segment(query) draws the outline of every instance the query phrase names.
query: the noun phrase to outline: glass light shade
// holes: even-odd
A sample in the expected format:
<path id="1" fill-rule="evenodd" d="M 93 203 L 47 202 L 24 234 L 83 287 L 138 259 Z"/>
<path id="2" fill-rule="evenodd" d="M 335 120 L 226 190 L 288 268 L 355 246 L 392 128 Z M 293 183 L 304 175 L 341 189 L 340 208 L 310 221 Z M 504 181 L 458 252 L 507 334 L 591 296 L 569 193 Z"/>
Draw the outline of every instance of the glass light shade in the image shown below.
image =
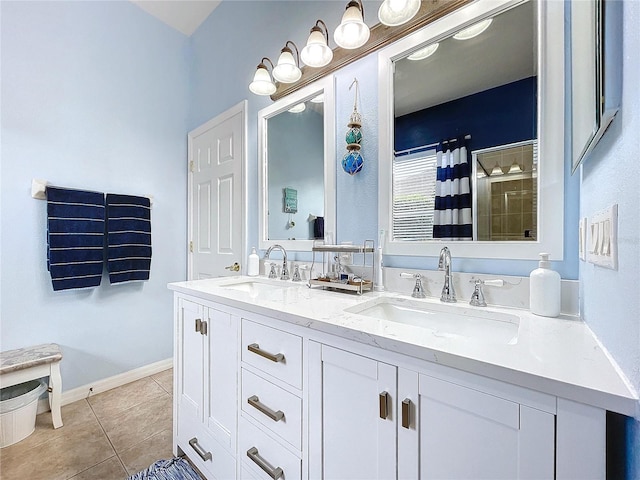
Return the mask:
<path id="1" fill-rule="evenodd" d="M 323 103 L 324 101 L 324 94 L 322 93 L 318 95 L 310 100 L 313 103 Z"/>
<path id="2" fill-rule="evenodd" d="M 293 113 L 299 113 L 303 112 L 306 108 L 306 107 L 305 103 L 300 103 L 296 105 L 288 110 L 288 112 Z"/>
<path id="3" fill-rule="evenodd" d="M 342 21 L 336 29 L 334 33 L 334 40 L 338 46 L 347 49 L 355 49 L 360 47 L 368 41 L 370 34 L 369 27 L 364 23 L 361 11 L 357 6 L 349 6 L 342 17 Z"/>
<path id="4" fill-rule="evenodd" d="M 485 31 L 489 27 L 492 22 L 491 18 L 480 21 L 473 25 L 462 30 L 454 35 L 453 34 L 453 38 L 457 40 L 467 40 L 475 37 L 479 35 Z"/>
<path id="5" fill-rule="evenodd" d="M 302 73 L 296 64 L 295 60 L 291 52 L 287 50 L 281 52 L 277 65 L 273 69 L 273 75 L 274 79 L 282 83 L 291 83 L 295 82 L 301 78 Z"/>
<path id="6" fill-rule="evenodd" d="M 421 4 L 420 0 L 385 0 L 380 7 L 378 12 L 378 16 L 381 23 L 388 26 L 397 26 L 405 23 L 412 19 L 417 13 Z"/>
<path id="7" fill-rule="evenodd" d="M 322 32 L 318 30 L 315 30 L 310 33 L 306 46 L 302 50 L 300 54 L 303 63 L 311 67 L 322 67 L 330 63 L 333 57 L 333 51 L 328 46 L 325 37 Z"/>
<path id="8" fill-rule="evenodd" d="M 249 88 L 252 93 L 259 95 L 270 95 L 276 92 L 276 87 L 272 80 L 270 75 L 266 67 L 258 67 L 255 74 L 252 82 L 250 83 Z"/>
<path id="9" fill-rule="evenodd" d="M 499 164 L 496 164 L 492 170 L 490 175 L 493 176 L 499 175 L 503 175 L 504 173 L 502 169 Z"/>
<path id="10" fill-rule="evenodd" d="M 509 170 L 508 173 L 522 173 L 523 171 L 522 167 L 515 161 L 513 161 L 515 162 L 511 165 Z"/>
<path id="11" fill-rule="evenodd" d="M 434 43 L 423 48 L 413 53 L 406 58 L 414 61 L 422 60 L 427 58 L 435 53 L 439 46 L 439 43 Z"/>

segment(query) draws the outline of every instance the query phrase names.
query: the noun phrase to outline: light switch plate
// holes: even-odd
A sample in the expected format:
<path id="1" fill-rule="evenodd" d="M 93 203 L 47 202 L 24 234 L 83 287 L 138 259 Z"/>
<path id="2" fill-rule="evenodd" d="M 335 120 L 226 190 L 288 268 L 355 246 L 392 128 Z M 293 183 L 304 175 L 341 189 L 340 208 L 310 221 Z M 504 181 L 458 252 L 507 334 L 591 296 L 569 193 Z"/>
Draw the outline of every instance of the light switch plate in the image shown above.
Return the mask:
<path id="1" fill-rule="evenodd" d="M 618 205 L 614 204 L 608 208 L 593 215 L 587 225 L 586 231 L 588 243 L 585 244 L 587 252 L 587 261 L 599 266 L 612 269 L 617 269 L 617 215 Z"/>
<path id="2" fill-rule="evenodd" d="M 579 222 L 579 257 L 581 261 L 586 261 L 587 257 L 586 256 L 587 246 L 586 241 L 587 243 L 587 229 L 588 221 L 586 217 L 582 217 Z"/>

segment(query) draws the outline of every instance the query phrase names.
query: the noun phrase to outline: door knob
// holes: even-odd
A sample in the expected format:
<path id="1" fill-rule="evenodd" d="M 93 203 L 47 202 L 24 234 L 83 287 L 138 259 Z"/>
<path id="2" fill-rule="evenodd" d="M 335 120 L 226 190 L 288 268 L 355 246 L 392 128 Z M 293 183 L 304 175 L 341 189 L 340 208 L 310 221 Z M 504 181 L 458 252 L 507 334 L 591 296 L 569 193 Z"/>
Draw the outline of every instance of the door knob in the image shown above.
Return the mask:
<path id="1" fill-rule="evenodd" d="M 240 267 L 239 263 L 235 262 L 232 265 L 224 267 L 225 269 L 230 270 L 235 272 L 239 272 L 240 271 Z"/>

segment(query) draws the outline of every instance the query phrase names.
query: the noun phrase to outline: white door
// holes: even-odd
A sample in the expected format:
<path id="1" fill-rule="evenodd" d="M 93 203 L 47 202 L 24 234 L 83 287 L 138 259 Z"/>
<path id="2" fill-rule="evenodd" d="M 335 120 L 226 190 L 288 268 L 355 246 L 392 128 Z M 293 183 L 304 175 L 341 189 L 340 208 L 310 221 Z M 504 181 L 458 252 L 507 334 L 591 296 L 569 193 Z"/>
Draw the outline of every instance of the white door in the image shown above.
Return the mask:
<path id="1" fill-rule="evenodd" d="M 188 139 L 189 145 L 189 257 L 188 276 L 190 280 L 237 274 L 241 272 L 225 267 L 230 267 L 235 264 L 242 265 L 245 214 L 244 195 L 244 166 L 246 154 L 246 137 L 245 126 L 246 100 L 189 133 Z"/>
<path id="2" fill-rule="evenodd" d="M 326 480 L 357 479 L 368 480 L 396 478 L 396 422 L 395 417 L 396 385 L 396 367 L 324 345 L 319 348 L 312 348 L 310 360 L 315 366 L 310 367 L 314 393 L 318 388 L 317 382 L 321 384 L 321 407 L 310 406 L 310 435 L 323 437 L 311 439 L 310 456 L 314 455 L 309 476 Z M 322 452 L 311 450 L 320 447 Z M 317 459 L 321 459 L 322 465 L 317 464 Z"/>

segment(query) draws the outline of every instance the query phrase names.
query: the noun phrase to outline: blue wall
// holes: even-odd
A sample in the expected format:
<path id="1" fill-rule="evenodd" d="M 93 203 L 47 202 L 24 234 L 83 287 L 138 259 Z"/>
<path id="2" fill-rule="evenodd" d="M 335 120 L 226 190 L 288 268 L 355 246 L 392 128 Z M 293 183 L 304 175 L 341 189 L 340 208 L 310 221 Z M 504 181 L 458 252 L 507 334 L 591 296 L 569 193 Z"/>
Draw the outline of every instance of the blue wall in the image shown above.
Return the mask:
<path id="1" fill-rule="evenodd" d="M 2 121 L 0 211 L 1 215 L 0 334 L 2 350 L 51 342 L 61 344 L 64 356 L 62 364 L 63 390 L 67 390 L 161 360 L 172 357 L 172 296 L 166 284 L 186 277 L 186 159 L 189 53 L 188 38 L 151 17 L 130 2 L 21 2 L 1 1 Z M 30 198 L 31 178 L 45 179 L 55 185 L 109 192 L 154 196 L 152 219 L 153 257 L 149 282 L 111 286 L 105 276 L 96 290 L 53 292 L 46 266 L 46 202 Z"/>
<path id="2" fill-rule="evenodd" d="M 465 142 L 469 153 L 475 150 L 503 145 L 536 138 L 537 116 L 536 90 L 537 86 L 536 77 L 530 77 L 408 114 L 395 118 L 395 150 L 399 151 L 460 137 L 471 134 L 471 138 Z"/>
<path id="3" fill-rule="evenodd" d="M 614 27 L 613 33 L 622 32 L 622 63 L 610 65 L 612 75 L 607 79 L 609 83 L 622 83 L 621 108 L 605 135 L 581 168 L 581 182 L 580 215 L 589 218 L 595 213 L 613 204 L 618 204 L 618 270 L 611 270 L 580 262 L 581 310 L 583 317 L 623 370 L 636 390 L 640 391 L 640 295 L 638 288 L 640 281 L 640 190 L 637 185 L 640 174 L 639 148 L 640 116 L 640 55 L 640 34 L 637 27 L 640 23 L 640 3 L 635 1 L 609 2 L 610 7 L 623 9 L 621 25 Z M 626 479 L 640 479 L 640 410 L 635 418 L 627 420 L 627 466 Z M 607 35 L 607 41 L 614 41 L 614 35 Z"/>

